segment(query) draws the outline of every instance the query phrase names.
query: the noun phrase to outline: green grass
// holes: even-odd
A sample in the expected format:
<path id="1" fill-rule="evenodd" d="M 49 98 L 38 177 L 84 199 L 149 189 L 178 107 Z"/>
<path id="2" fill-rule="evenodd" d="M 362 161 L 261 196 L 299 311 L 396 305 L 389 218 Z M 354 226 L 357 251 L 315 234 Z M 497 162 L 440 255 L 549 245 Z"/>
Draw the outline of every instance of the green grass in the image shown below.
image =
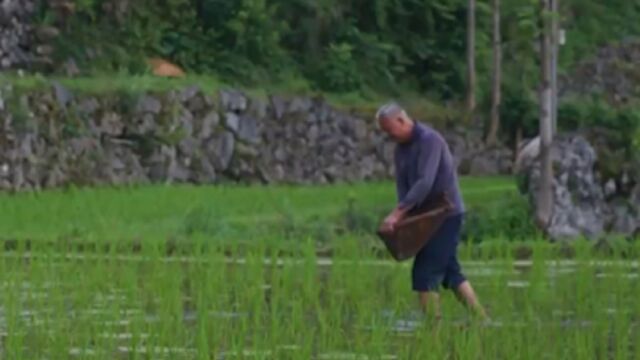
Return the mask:
<path id="1" fill-rule="evenodd" d="M 231 88 L 243 91 L 252 97 L 264 100 L 270 95 L 281 95 L 288 96 L 293 94 L 297 96 L 322 97 L 330 104 L 338 109 L 371 117 L 382 103 L 387 102 L 392 98 L 401 101 L 410 113 L 417 118 L 441 125 L 448 121 L 461 119 L 461 114 L 454 108 L 448 108 L 417 93 L 404 93 L 393 96 L 379 93 L 370 92 L 342 93 L 338 94 L 319 91 L 311 89 L 307 84 L 294 80 L 290 80 L 276 84 L 263 84 L 259 86 L 243 86 L 238 84 L 230 85 L 213 76 L 199 75 L 189 75 L 184 78 L 162 78 L 149 74 L 135 75 L 117 74 L 98 74 L 82 77 L 55 77 L 29 74 L 22 76 L 15 74 L 0 74 L 0 85 L 4 83 L 12 84 L 18 92 L 29 92 L 49 89 L 53 81 L 57 81 L 73 93 L 85 95 L 136 94 L 151 92 L 161 93 L 196 85 L 207 94 L 213 94 L 219 90 Z"/>
<path id="2" fill-rule="evenodd" d="M 154 92 L 164 92 L 176 89 L 180 89 L 187 86 L 196 85 L 206 92 L 213 92 L 224 86 L 219 80 L 213 77 L 203 76 L 188 76 L 184 78 L 175 78 L 177 79 L 164 78 L 148 75 L 128 75 L 107 74 L 88 77 L 77 77 L 73 78 L 63 77 L 46 77 L 38 75 L 28 75 L 24 76 L 10 75 L 0 75 L 0 83 L 4 82 L 12 84 L 17 89 L 23 91 L 30 91 L 48 88 L 52 82 L 57 81 L 71 91 L 89 95 L 101 95 L 113 93 L 136 93 L 153 91 Z"/>
<path id="3" fill-rule="evenodd" d="M 317 187 L 293 187 L 283 186 L 261 187 L 221 186 L 151 186 L 145 187 L 55 190 L 36 193 L 0 194 L 0 213 L 6 214 L 0 218 L 0 237 L 7 239 L 53 239 L 66 236 L 79 236 L 86 238 L 110 240 L 122 238 L 155 238 L 163 240 L 184 230 L 185 224 L 206 227 L 209 220 L 222 228 L 227 227 L 244 230 L 255 229 L 288 221 L 298 223 L 312 220 L 331 226 L 347 208 L 350 198 L 354 201 L 359 210 L 366 213 L 390 211 L 395 203 L 395 188 L 393 182 L 374 183 Z M 464 200 L 469 206 L 499 199 L 506 194 L 515 193 L 515 186 L 510 178 L 462 178 L 461 183 Z"/>

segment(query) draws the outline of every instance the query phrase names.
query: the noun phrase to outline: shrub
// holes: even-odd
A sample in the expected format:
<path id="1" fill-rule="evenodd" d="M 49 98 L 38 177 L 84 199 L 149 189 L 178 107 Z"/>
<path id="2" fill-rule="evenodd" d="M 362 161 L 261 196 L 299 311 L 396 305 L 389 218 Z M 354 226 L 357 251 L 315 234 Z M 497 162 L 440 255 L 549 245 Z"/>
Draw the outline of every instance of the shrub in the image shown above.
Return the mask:
<path id="1" fill-rule="evenodd" d="M 470 206 L 467 211 L 461 237 L 463 241 L 470 241 L 478 243 L 488 239 L 503 238 L 513 241 L 519 241 L 540 238 L 540 234 L 533 221 L 533 217 L 527 199 L 523 196 L 515 194 L 508 195 L 499 200 L 494 201 L 481 205 Z"/>
<path id="2" fill-rule="evenodd" d="M 189 236 L 197 235 L 214 236 L 221 235 L 229 230 L 228 225 L 222 217 L 222 214 L 218 208 L 214 206 L 203 204 L 201 204 L 191 209 L 185 216 L 180 228 L 180 233 Z"/>
<path id="3" fill-rule="evenodd" d="M 558 110 L 558 126 L 561 131 L 570 131 L 578 129 L 593 128 L 602 128 L 607 129 L 611 136 L 615 136 L 615 143 L 612 145 L 631 150 L 635 143 L 637 143 L 636 137 L 640 130 L 640 108 L 632 106 L 616 108 L 606 103 L 603 99 L 598 98 L 590 99 L 574 98 L 559 104 Z"/>
<path id="4" fill-rule="evenodd" d="M 362 85 L 362 80 L 359 76 L 357 65 L 353 52 L 353 47 L 347 43 L 333 43 L 328 48 L 325 60 L 323 61 L 319 75 L 316 81 L 323 90 L 339 92 L 349 92 L 359 90 Z"/>

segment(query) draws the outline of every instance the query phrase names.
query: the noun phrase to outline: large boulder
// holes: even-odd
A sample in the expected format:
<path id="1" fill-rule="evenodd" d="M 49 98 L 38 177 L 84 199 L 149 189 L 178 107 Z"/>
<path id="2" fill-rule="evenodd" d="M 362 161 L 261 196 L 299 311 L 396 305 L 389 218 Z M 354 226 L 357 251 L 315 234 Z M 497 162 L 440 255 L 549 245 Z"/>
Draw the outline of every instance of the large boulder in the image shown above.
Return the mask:
<path id="1" fill-rule="evenodd" d="M 635 194 L 631 198 L 623 199 L 614 196 L 609 198 L 605 197 L 605 189 L 612 187 L 604 185 L 596 169 L 597 154 L 594 148 L 584 136 L 577 134 L 566 134 L 557 137 L 553 144 L 551 153 L 553 172 L 553 204 L 551 220 L 547 232 L 552 239 L 567 239 L 580 237 L 597 238 L 608 232 L 612 232 L 631 236 L 640 229 L 640 202 L 633 199 L 640 196 Z M 520 179 L 520 190 L 529 194 L 530 202 L 533 209 L 537 206 L 539 186 L 541 179 L 539 141 L 534 139 L 522 152 L 517 162 Z M 635 190 L 640 194 L 640 184 Z"/>

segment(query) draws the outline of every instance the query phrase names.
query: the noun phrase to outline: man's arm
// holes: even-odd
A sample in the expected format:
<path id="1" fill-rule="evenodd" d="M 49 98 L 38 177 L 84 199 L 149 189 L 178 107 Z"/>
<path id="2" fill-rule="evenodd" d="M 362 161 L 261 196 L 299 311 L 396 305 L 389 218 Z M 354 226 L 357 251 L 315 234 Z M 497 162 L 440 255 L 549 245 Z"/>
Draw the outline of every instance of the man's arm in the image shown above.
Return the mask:
<path id="1" fill-rule="evenodd" d="M 420 178 L 411 188 L 404 198 L 399 202 L 398 207 L 403 214 L 410 210 L 424 200 L 430 192 L 434 183 L 440 163 L 443 145 L 441 141 L 434 135 L 430 135 L 427 140 L 420 143 L 420 149 L 418 159 L 418 173 Z"/>
<path id="2" fill-rule="evenodd" d="M 400 199 L 397 206 L 385 219 L 382 225 L 382 230 L 388 232 L 393 231 L 395 224 L 401 219 L 416 205 L 424 200 L 431 190 L 438 170 L 443 145 L 439 139 L 432 135 L 425 141 L 421 142 L 418 158 L 418 172 L 420 179 L 406 192 L 402 184 L 397 184 Z M 407 195 L 402 196 L 401 191 Z"/>

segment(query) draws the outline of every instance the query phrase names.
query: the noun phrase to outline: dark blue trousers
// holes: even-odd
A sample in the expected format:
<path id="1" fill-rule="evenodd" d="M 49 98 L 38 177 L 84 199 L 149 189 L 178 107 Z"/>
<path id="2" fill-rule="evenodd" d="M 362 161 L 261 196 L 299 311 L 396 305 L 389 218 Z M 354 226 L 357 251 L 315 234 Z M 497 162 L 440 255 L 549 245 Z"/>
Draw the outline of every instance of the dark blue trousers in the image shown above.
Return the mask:
<path id="1" fill-rule="evenodd" d="M 454 215 L 446 219 L 427 244 L 415 256 L 412 269 L 412 282 L 413 290 L 421 292 L 430 291 L 438 291 L 441 284 L 447 289 L 455 290 L 458 286 L 466 280 L 461 270 L 456 253 L 463 221 L 463 214 L 458 215 Z"/>

